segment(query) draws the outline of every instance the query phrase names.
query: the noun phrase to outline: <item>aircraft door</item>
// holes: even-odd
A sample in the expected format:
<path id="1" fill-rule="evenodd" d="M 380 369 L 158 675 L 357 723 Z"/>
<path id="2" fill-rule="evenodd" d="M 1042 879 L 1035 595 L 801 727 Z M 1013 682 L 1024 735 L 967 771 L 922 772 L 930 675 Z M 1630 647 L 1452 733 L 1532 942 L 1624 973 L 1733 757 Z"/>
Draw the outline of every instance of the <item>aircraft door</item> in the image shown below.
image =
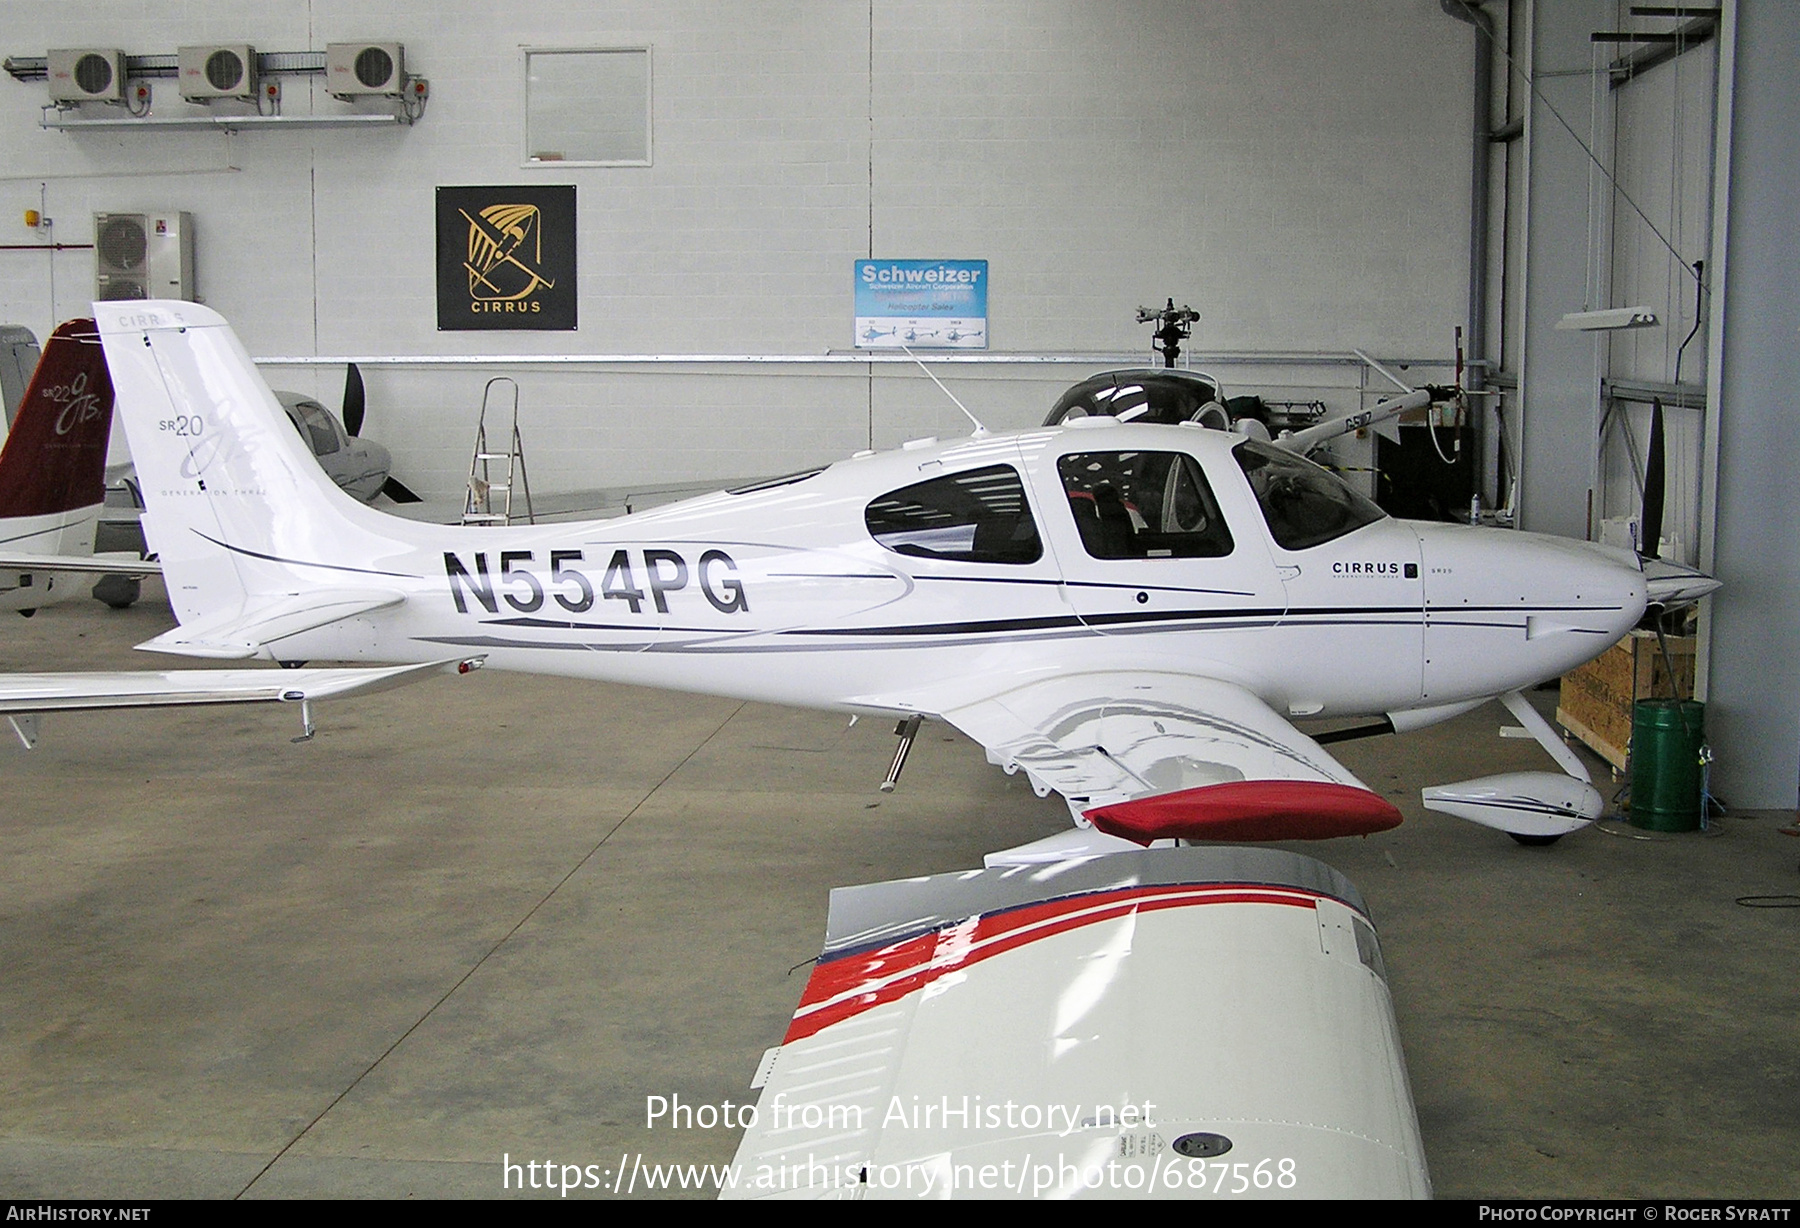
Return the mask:
<path id="1" fill-rule="evenodd" d="M 1092 630 L 1127 643 L 1140 643 L 1156 661 L 1261 685 L 1256 636 L 1279 625 L 1285 602 L 1282 586 L 1260 534 L 1243 534 L 1234 526 L 1246 510 L 1216 496 L 1216 486 L 1195 456 L 1181 449 L 1119 449 L 1106 439 L 1065 438 L 1060 449 L 1039 454 L 1033 477 L 1046 513 L 1047 530 L 1072 608 Z"/>
<path id="2" fill-rule="evenodd" d="M 1231 453 L 1253 497 L 1274 559 L 1283 577 L 1288 605 L 1282 640 L 1287 652 L 1310 667 L 1289 698 L 1291 715 L 1372 714 L 1417 705 L 1423 688 L 1423 582 L 1419 537 L 1409 526 L 1390 517 L 1330 471 L 1279 448 L 1247 440 Z"/>
<path id="3" fill-rule="evenodd" d="M 1326 667 L 1315 670 L 1317 689 L 1297 707 L 1318 703 L 1324 712 L 1368 712 L 1372 703 L 1383 712 L 1417 704 L 1424 684 L 1422 585 L 1418 537 L 1402 522 L 1387 518 L 1330 543 L 1295 552 L 1275 551 L 1285 578 L 1288 608 L 1284 639 L 1294 653 Z"/>

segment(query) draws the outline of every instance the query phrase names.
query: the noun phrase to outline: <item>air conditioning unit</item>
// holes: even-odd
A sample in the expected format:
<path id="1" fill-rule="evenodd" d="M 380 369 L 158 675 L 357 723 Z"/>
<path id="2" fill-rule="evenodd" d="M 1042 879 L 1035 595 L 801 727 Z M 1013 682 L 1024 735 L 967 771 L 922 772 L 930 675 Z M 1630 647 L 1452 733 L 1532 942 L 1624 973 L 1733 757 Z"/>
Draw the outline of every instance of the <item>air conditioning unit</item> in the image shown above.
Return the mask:
<path id="1" fill-rule="evenodd" d="M 105 301 L 145 298 L 194 300 L 194 231 L 191 213 L 170 211 L 154 213 L 95 213 L 96 299 Z"/>
<path id="2" fill-rule="evenodd" d="M 126 59 L 124 51 L 113 49 L 78 48 L 48 51 L 47 56 L 47 75 L 50 101 L 60 103 L 94 101 L 116 103 L 125 101 Z"/>
<path id="3" fill-rule="evenodd" d="M 247 99 L 256 97 L 257 87 L 257 60 L 254 48 L 241 44 L 183 46 L 178 49 L 178 82 L 181 96 L 188 101 L 205 102 L 222 98 Z"/>
<path id="4" fill-rule="evenodd" d="M 359 97 L 380 96 L 401 96 L 406 83 L 402 45 L 398 43 L 333 43 L 326 47 L 326 90 L 334 97 L 346 100 Z"/>

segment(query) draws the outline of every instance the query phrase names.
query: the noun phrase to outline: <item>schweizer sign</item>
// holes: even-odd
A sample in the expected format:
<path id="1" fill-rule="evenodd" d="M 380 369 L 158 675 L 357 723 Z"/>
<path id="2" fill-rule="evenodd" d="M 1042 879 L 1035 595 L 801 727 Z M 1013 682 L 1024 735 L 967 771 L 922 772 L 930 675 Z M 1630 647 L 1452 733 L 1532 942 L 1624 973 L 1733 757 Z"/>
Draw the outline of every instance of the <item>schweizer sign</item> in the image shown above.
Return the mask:
<path id="1" fill-rule="evenodd" d="M 855 262 L 855 345 L 860 348 L 987 348 L 988 261 L 982 260 L 890 260 L 860 259 Z"/>

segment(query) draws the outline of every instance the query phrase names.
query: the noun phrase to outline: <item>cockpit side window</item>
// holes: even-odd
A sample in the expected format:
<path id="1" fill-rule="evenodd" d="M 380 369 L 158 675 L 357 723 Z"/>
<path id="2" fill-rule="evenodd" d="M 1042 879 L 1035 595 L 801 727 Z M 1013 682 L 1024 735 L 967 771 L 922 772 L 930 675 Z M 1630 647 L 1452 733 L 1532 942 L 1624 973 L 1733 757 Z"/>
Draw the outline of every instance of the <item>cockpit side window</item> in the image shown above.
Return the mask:
<path id="1" fill-rule="evenodd" d="M 940 477 L 895 490 L 871 502 L 865 510 L 865 524 L 877 544 L 907 556 L 984 563 L 1025 564 L 1039 561 L 1043 550 L 1018 471 L 1009 466 L 1000 465 Z"/>
<path id="2" fill-rule="evenodd" d="M 1198 463 L 1183 452 L 1098 452 L 1066 455 L 1058 459 L 1058 470 L 1084 546 L 1091 556 L 1102 559 L 1222 557 L 1231 553 L 1234 543 Z"/>
<path id="3" fill-rule="evenodd" d="M 1248 479 L 1275 541 L 1283 550 L 1298 551 L 1329 542 L 1385 517 L 1386 513 L 1331 472 L 1286 450 L 1249 440 L 1235 448 L 1233 453 Z"/>

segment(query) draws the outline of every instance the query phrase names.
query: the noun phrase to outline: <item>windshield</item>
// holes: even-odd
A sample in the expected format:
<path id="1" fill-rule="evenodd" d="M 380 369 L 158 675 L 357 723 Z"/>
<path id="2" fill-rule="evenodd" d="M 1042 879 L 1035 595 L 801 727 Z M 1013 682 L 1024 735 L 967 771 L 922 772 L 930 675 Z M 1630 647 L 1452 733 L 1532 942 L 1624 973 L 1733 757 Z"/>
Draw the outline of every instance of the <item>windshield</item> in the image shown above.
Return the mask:
<path id="1" fill-rule="evenodd" d="M 322 406 L 310 401 L 298 401 L 292 409 L 299 420 L 296 424 L 316 456 L 324 456 L 336 453 L 340 447 L 340 441 L 331 419 Z"/>
<path id="2" fill-rule="evenodd" d="M 1298 551 L 1329 542 L 1385 517 L 1386 513 L 1331 472 L 1284 449 L 1248 440 L 1236 448 L 1233 453 L 1249 481 L 1275 542 L 1285 550 Z"/>

